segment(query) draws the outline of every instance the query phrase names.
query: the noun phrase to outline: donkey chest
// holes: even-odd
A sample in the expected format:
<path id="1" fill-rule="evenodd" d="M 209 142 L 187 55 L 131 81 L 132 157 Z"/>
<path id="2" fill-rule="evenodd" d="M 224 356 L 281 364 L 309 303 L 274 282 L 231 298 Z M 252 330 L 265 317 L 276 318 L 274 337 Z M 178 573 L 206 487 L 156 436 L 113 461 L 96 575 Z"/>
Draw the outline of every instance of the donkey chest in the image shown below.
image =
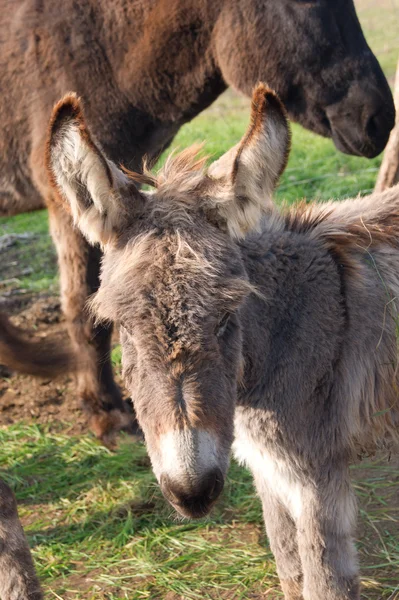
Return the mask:
<path id="1" fill-rule="evenodd" d="M 298 518 L 302 512 L 303 502 L 303 484 L 300 470 L 291 459 L 276 428 L 272 414 L 263 416 L 262 420 L 257 419 L 254 412 L 238 406 L 235 417 L 235 438 L 233 446 L 233 452 L 236 459 L 251 470 L 258 490 L 261 495 L 263 486 L 267 487 L 283 504 L 294 518 Z"/>

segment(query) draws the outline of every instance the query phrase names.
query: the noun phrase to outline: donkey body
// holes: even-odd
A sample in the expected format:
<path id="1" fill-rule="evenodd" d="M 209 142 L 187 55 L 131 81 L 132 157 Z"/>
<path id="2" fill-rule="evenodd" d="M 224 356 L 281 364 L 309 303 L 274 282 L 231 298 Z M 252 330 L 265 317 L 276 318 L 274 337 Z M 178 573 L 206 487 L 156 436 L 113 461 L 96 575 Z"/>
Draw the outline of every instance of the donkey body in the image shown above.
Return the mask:
<path id="1" fill-rule="evenodd" d="M 207 514 L 222 490 L 233 439 L 236 456 L 250 467 L 264 507 L 265 521 L 286 600 L 359 600 L 358 568 L 352 538 L 357 511 L 348 471 L 350 462 L 381 444 L 396 445 L 399 437 L 397 306 L 399 294 L 399 187 L 364 198 L 278 210 L 271 201 L 272 192 L 286 163 L 289 149 L 289 132 L 284 110 L 275 95 L 261 84 L 254 93 L 250 128 L 241 143 L 208 168 L 192 150 L 170 159 L 158 177 L 122 173 L 99 149 L 89 134 L 79 101 L 71 95 L 58 105 L 52 119 L 47 161 L 53 184 L 79 228 L 91 243 L 99 243 L 105 248 L 100 287 L 91 305 L 98 318 L 117 322 L 120 326 L 124 380 L 133 398 L 155 473 L 166 499 L 184 516 L 197 517 Z M 135 180 L 154 185 L 155 192 L 139 192 Z"/>
<path id="2" fill-rule="evenodd" d="M 47 2 L 0 0 L 0 78 L 2 93 L 0 100 L 0 214 L 10 214 L 48 205 L 50 227 L 59 258 L 62 304 L 73 345 L 85 366 L 79 374 L 78 393 L 92 418 L 92 427 L 101 438 L 111 431 L 116 420 L 108 416 L 126 412 L 121 396 L 113 380 L 110 360 L 110 327 L 96 326 L 82 314 L 87 297 L 97 289 L 101 251 L 89 246 L 72 224 L 70 217 L 59 208 L 47 179 L 43 158 L 48 116 L 55 101 L 71 88 L 85 97 L 87 116 L 97 138 L 111 160 L 137 170 L 144 154 L 155 157 L 169 144 L 180 127 L 209 105 L 229 84 L 248 95 L 258 80 L 266 80 L 279 92 L 292 118 L 322 135 L 332 136 L 337 147 L 345 152 L 372 157 L 382 151 L 394 122 L 394 108 L 389 87 L 375 58 L 366 44 L 351 0 L 337 0 L 333 2 L 296 2 L 292 0 L 226 0 L 215 2 L 208 0 L 150 0 L 146 2 L 131 0 L 112 0 Z"/>
<path id="3" fill-rule="evenodd" d="M 399 187 L 381 195 L 328 206 L 307 207 L 301 215 L 296 212 L 271 218 L 261 234 L 244 242 L 242 249 L 246 272 L 263 297 L 252 296 L 240 312 L 240 322 L 243 329 L 244 373 L 237 400 L 234 449 L 236 457 L 251 469 L 263 506 L 265 524 L 286 600 L 351 600 L 359 598 L 358 569 L 352 538 L 356 522 L 356 503 L 349 477 L 348 464 L 363 453 L 375 450 L 377 444 L 392 443 L 399 434 L 397 327 L 399 246 Z"/>

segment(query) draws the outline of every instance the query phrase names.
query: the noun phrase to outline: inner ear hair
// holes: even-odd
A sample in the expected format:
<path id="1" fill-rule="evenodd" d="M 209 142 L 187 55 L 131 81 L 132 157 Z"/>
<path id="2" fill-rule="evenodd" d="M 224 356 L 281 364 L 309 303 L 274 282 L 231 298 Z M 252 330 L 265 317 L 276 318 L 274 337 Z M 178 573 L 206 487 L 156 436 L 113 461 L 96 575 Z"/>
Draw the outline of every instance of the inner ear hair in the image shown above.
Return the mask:
<path id="1" fill-rule="evenodd" d="M 251 105 L 250 124 L 246 133 L 239 145 L 236 154 L 233 166 L 232 176 L 233 184 L 237 176 L 241 155 L 244 150 L 257 142 L 263 136 L 268 138 L 275 135 L 277 130 L 280 135 L 286 133 L 279 144 L 283 151 L 280 167 L 275 176 L 274 185 L 279 180 L 287 165 L 291 148 L 291 132 L 287 112 L 283 104 L 275 92 L 265 84 L 261 82 L 255 86 L 252 97 Z M 272 149 L 269 141 L 270 151 Z M 279 140 L 274 140 L 277 144 Z"/>
<path id="2" fill-rule="evenodd" d="M 95 143 L 92 138 L 86 123 L 83 106 L 83 101 L 73 92 L 69 92 L 54 106 L 49 125 L 45 153 L 45 160 L 47 172 L 50 182 L 55 189 L 58 189 L 58 183 L 54 173 L 53 158 L 58 146 L 64 141 L 68 130 L 73 125 L 79 134 L 83 144 L 89 149 L 96 154 L 102 165 L 109 181 L 111 188 L 114 184 L 113 176 L 110 167 L 104 156 Z M 62 152 L 62 148 L 58 149 Z"/>

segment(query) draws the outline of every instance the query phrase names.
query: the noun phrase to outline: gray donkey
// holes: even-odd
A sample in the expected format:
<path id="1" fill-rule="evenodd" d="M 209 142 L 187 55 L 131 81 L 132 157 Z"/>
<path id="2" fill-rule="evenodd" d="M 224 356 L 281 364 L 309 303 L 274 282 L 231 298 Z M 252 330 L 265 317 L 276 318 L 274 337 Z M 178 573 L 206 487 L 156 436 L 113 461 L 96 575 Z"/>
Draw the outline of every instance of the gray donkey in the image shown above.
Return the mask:
<path id="1" fill-rule="evenodd" d="M 349 462 L 380 444 L 395 444 L 399 437 L 398 365 L 399 223 L 399 186 L 382 194 L 336 203 L 304 205 L 282 212 L 272 204 L 272 193 L 288 159 L 290 136 L 284 109 L 275 95 L 261 83 L 253 94 L 251 123 L 243 141 L 207 169 L 196 148 L 171 157 L 157 177 L 122 171 L 106 158 L 88 132 L 80 102 L 73 94 L 64 98 L 54 110 L 47 149 L 47 168 L 59 197 L 88 241 L 104 248 L 100 288 L 90 303 L 98 319 L 120 324 L 124 379 L 132 396 L 156 475 L 166 499 L 183 515 L 194 518 L 206 515 L 222 490 L 234 434 L 235 455 L 251 469 L 263 504 L 266 526 L 286 600 L 354 600 L 359 598 L 358 568 L 352 538 L 357 509 L 348 473 Z M 154 186 L 154 192 L 138 191 L 137 180 Z"/>
<path id="2" fill-rule="evenodd" d="M 379 195 L 337 203 L 305 205 L 281 212 L 272 204 L 272 193 L 287 161 L 290 137 L 284 110 L 276 96 L 261 83 L 254 91 L 250 126 L 241 143 L 208 168 L 193 148 L 169 159 L 157 177 L 122 171 L 106 158 L 87 129 L 80 101 L 73 95 L 66 96 L 54 109 L 47 148 L 47 167 L 59 199 L 89 241 L 104 248 L 100 288 L 90 303 L 99 320 L 114 321 L 120 326 L 124 378 L 134 401 L 157 479 L 166 498 L 184 517 L 206 516 L 222 490 L 233 439 L 236 456 L 250 467 L 263 504 L 266 526 L 286 600 L 358 600 L 359 592 L 358 568 L 352 538 L 357 509 L 349 477 L 348 463 L 380 444 L 397 444 L 399 435 L 397 323 L 397 297 L 399 290 L 399 186 Z M 154 186 L 153 192 L 140 191 L 134 183 L 140 181 Z"/>

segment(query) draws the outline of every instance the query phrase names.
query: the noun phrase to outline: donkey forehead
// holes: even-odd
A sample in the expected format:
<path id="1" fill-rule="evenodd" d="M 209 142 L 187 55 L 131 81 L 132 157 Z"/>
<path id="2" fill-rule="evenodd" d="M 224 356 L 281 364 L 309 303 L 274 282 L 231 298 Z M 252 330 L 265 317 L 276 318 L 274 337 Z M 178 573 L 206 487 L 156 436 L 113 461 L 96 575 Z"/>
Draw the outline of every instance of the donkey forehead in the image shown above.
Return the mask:
<path id="1" fill-rule="evenodd" d="M 172 233 L 162 234 L 154 239 L 141 250 L 141 256 L 133 270 L 137 296 L 153 305 L 164 309 L 164 313 L 172 317 L 177 313 L 183 314 L 195 309 L 199 314 L 209 312 L 216 306 L 234 293 L 234 282 L 236 277 L 243 274 L 243 268 L 239 258 L 229 244 L 223 244 L 213 236 L 203 235 L 199 238 L 182 234 L 178 231 Z M 133 252 L 136 257 L 138 248 L 135 244 Z"/>
<path id="2" fill-rule="evenodd" d="M 153 230 L 122 242 L 120 246 L 106 253 L 103 264 L 102 285 L 94 301 L 94 309 L 106 318 L 124 321 L 131 318 L 147 317 L 161 322 L 176 333 L 176 329 L 201 329 L 200 323 L 207 316 L 215 317 L 225 308 L 233 307 L 240 303 L 245 293 L 245 273 L 238 250 L 228 240 L 224 241 L 221 235 L 209 233 L 198 236 L 196 232 L 162 231 Z"/>
<path id="3" fill-rule="evenodd" d="M 189 224 L 183 219 L 171 225 L 163 220 L 150 220 L 140 227 L 127 234 L 126 238 L 121 240 L 121 252 L 117 250 L 118 256 L 115 262 L 119 264 L 122 271 L 138 280 L 139 287 L 146 286 L 151 282 L 168 286 L 174 281 L 186 282 L 207 279 L 210 288 L 224 278 L 243 274 L 244 270 L 239 252 L 227 235 L 219 231 L 199 215 L 195 215 L 194 219 Z"/>

